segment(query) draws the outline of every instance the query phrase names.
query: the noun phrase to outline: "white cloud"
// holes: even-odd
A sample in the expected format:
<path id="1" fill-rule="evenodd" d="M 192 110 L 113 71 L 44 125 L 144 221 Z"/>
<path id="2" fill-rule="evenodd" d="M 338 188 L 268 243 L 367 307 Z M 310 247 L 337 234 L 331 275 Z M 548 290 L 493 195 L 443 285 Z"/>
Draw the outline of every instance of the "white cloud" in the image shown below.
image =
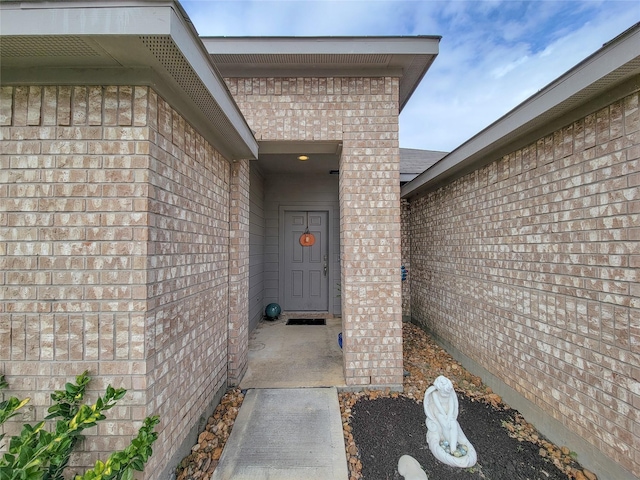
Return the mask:
<path id="1" fill-rule="evenodd" d="M 520 57 L 515 60 L 502 65 L 498 65 L 492 70 L 491 75 L 494 79 L 499 79 L 503 77 L 513 70 L 517 68 L 528 61 L 529 57 L 526 55 Z"/>
<path id="2" fill-rule="evenodd" d="M 185 9 L 190 16 L 200 35 L 207 36 L 332 36 L 387 35 L 400 32 L 404 19 L 396 14 L 398 10 L 398 3 L 391 1 L 351 0 L 333 1 L 303 0 L 235 0 L 209 1 L 182 1 Z"/>
<path id="3" fill-rule="evenodd" d="M 492 31 L 499 27 L 485 21 L 472 32 L 458 32 L 462 39 L 448 43 L 443 36 L 440 55 L 414 94 L 401 116 L 400 142 L 403 147 L 451 151 L 502 116 L 601 47 L 603 43 L 613 38 L 633 23 L 638 16 L 629 16 L 636 7 L 628 2 L 608 2 L 602 10 L 595 11 L 573 30 L 565 28 L 561 22 L 536 24 L 531 18 L 524 24 L 520 36 L 510 31 L 506 37 L 495 36 Z M 542 18 L 554 18 L 549 4 Z M 560 4 L 573 2 L 554 2 Z"/>
<path id="4" fill-rule="evenodd" d="M 536 1 L 460 1 L 348 0 L 323 1 L 309 0 L 236 0 L 208 1 L 202 0 L 181 2 L 202 36 L 349 36 L 386 35 L 442 35 L 439 56 L 404 109 L 400 119 L 400 142 L 403 147 L 451 151 L 602 46 L 640 18 L 640 7 L 633 1 L 598 0 Z"/>

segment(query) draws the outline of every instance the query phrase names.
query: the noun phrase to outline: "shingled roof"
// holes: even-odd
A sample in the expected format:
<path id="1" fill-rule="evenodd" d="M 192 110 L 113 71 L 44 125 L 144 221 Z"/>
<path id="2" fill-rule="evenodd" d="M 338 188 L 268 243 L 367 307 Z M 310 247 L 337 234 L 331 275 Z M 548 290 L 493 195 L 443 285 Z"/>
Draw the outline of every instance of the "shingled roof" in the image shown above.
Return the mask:
<path id="1" fill-rule="evenodd" d="M 416 149 L 400 148 L 400 181 L 401 185 L 410 181 L 433 165 L 446 155 L 448 152 L 426 150 Z"/>

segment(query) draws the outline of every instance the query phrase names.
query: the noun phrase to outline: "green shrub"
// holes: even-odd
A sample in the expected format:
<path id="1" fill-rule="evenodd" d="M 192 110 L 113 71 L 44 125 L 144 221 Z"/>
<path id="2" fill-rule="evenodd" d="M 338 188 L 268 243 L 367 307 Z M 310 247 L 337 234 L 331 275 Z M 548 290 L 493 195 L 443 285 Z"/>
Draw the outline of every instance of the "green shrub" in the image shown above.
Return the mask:
<path id="1" fill-rule="evenodd" d="M 83 403 L 86 385 L 91 381 L 87 371 L 76 377 L 76 383 L 67 383 L 64 389 L 51 394 L 52 404 L 45 420 L 56 420 L 50 431 L 45 429 L 46 421 L 42 421 L 34 425 L 24 424 L 20 435 L 10 438 L 8 451 L 0 458 L 0 480 L 64 480 L 63 471 L 67 466 L 72 449 L 76 444 L 83 430 L 94 426 L 100 421 L 105 419 L 103 412 L 112 408 L 125 395 L 126 390 L 122 388 L 115 389 L 109 384 L 104 395 L 98 398 L 92 406 Z M 152 454 L 151 446 L 158 436 L 154 429 L 159 422 L 157 415 L 146 418 L 136 437 L 125 450 L 112 453 L 105 462 L 97 461 L 94 467 L 81 475 L 76 475 L 74 480 L 91 480 L 132 479 L 134 471 L 142 471 L 146 462 Z M 12 397 L 0 403 L 0 425 L 10 418 L 18 414 L 18 410 L 28 403 L 29 398 L 22 400 Z M 0 389 L 8 388 L 4 376 L 0 374 Z M 1 443 L 5 434 L 0 434 Z"/>

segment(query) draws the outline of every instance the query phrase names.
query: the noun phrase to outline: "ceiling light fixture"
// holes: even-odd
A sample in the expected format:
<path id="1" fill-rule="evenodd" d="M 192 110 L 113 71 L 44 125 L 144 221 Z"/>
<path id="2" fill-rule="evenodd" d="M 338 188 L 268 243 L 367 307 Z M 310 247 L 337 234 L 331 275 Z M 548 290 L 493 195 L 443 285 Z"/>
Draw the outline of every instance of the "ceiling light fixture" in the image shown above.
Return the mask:
<path id="1" fill-rule="evenodd" d="M 305 155 L 301 155 L 296 158 L 301 161 L 305 161 L 309 159 L 309 157 Z"/>

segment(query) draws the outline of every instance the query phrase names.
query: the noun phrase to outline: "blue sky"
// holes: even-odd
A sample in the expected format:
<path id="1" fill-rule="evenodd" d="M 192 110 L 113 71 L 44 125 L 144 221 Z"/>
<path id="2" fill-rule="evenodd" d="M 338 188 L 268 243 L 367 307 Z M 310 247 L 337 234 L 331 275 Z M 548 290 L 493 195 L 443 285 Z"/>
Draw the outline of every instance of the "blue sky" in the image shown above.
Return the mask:
<path id="1" fill-rule="evenodd" d="M 633 0 L 547 0 L 525 1 L 502 0 L 463 1 L 391 0 L 194 0 L 181 2 L 199 33 L 204 36 L 356 36 L 379 35 L 442 35 L 439 54 L 400 116 L 400 147 L 451 151 L 597 50 L 604 44 L 640 20 L 640 2 Z"/>

